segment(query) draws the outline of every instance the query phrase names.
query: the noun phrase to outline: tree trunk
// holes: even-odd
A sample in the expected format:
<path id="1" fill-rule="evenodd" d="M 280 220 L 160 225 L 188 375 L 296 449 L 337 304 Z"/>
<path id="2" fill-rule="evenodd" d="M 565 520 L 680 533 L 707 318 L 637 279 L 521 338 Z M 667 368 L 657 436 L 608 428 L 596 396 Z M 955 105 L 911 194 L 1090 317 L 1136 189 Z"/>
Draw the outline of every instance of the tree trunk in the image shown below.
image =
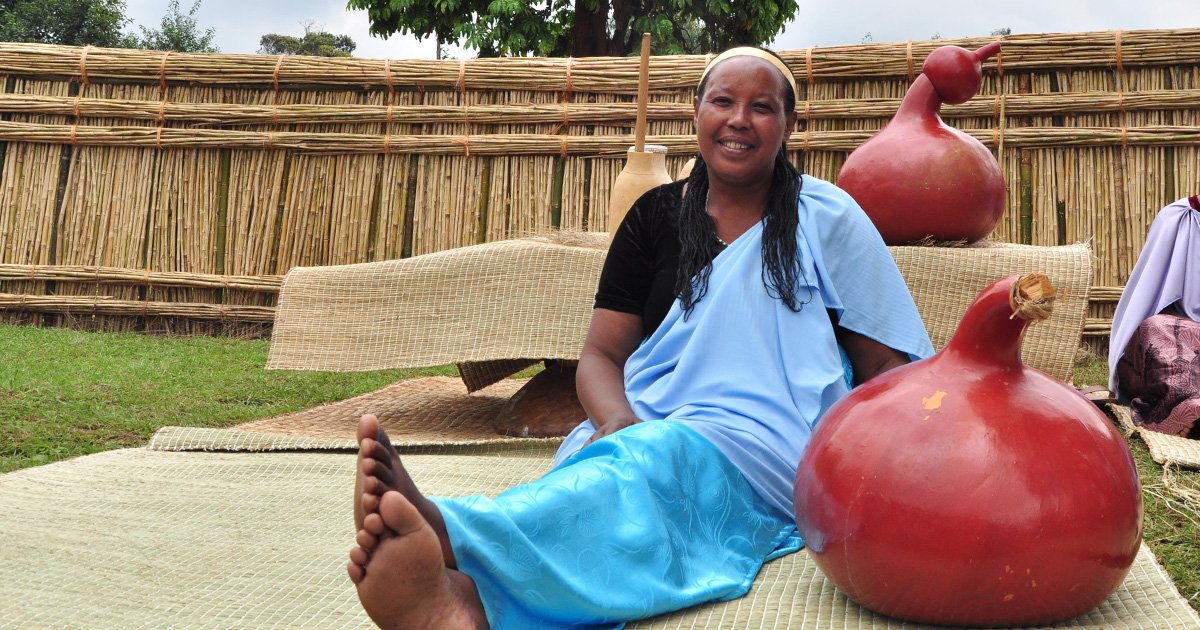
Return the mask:
<path id="1" fill-rule="evenodd" d="M 573 26 L 574 36 L 571 52 L 572 57 L 584 57 L 603 56 L 608 54 L 608 43 L 607 24 L 610 5 L 610 0 L 596 0 L 596 6 L 594 10 L 588 8 L 586 0 L 576 0 Z"/>
<path id="2" fill-rule="evenodd" d="M 613 13 L 614 31 L 608 46 L 608 56 L 626 56 L 635 50 L 635 42 L 640 50 L 640 34 L 631 33 L 630 24 L 639 7 L 635 0 L 614 0 Z"/>

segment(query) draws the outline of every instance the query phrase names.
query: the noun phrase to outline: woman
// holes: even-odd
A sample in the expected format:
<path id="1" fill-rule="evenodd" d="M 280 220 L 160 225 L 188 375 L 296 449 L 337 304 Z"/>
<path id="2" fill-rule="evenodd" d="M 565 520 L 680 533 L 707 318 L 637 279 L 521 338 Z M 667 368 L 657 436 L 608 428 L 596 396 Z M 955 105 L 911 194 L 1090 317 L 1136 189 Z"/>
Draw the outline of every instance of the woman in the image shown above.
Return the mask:
<path id="1" fill-rule="evenodd" d="M 572 624 L 617 627 L 625 621 L 745 594 L 763 562 L 802 547 L 793 522 L 791 490 L 797 463 L 817 418 L 850 388 L 850 370 L 858 381 L 933 352 L 911 299 L 882 241 L 858 206 L 835 186 L 799 174 L 786 158 L 784 143 L 796 125 L 794 78 L 782 60 L 760 49 L 738 48 L 716 57 L 702 76 L 694 106 L 700 153 L 688 181 L 659 187 L 640 198 L 614 235 L 577 374 L 578 393 L 590 418 L 565 440 L 548 475 L 494 498 L 428 499 L 418 493 L 372 416 L 360 425 L 360 486 L 356 512 L 359 534 L 348 571 L 370 616 L 384 627 L 564 627 Z"/>
<path id="2" fill-rule="evenodd" d="M 1109 390 L 1122 402 L 1129 405 L 1134 422 L 1149 429 L 1169 434 L 1200 439 L 1200 339 L 1200 196 L 1191 196 L 1163 207 L 1150 226 L 1145 243 L 1114 313 L 1108 359 L 1110 370 Z"/>

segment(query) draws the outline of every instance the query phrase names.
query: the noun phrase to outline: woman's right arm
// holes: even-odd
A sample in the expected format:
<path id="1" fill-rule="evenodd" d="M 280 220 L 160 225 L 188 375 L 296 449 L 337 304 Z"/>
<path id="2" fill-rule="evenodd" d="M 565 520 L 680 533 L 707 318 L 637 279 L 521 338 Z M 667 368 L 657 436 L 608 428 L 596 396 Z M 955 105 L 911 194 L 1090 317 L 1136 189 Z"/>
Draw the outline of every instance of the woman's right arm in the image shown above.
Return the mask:
<path id="1" fill-rule="evenodd" d="M 594 308 L 586 340 L 580 355 L 576 376 L 577 393 L 584 409 L 597 430 L 588 443 L 641 421 L 634 414 L 625 394 L 623 371 L 625 362 L 637 347 L 642 337 L 642 318 L 637 315 L 601 308 Z"/>

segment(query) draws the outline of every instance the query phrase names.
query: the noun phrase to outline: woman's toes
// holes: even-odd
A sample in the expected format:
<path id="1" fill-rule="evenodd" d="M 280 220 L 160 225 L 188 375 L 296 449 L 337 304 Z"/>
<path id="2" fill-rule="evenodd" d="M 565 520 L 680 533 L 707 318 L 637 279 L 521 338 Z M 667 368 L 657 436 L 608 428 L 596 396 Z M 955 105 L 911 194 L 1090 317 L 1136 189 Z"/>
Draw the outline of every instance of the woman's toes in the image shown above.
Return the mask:
<path id="1" fill-rule="evenodd" d="M 384 521 L 378 513 L 374 513 L 367 514 L 364 519 L 364 529 L 375 536 L 382 536 L 388 529 Z"/>
<path id="2" fill-rule="evenodd" d="M 353 547 L 349 554 L 350 561 L 355 564 L 362 566 L 366 565 L 370 558 L 369 551 L 361 547 Z"/>
<path id="3" fill-rule="evenodd" d="M 366 574 L 364 566 L 351 561 L 347 565 L 347 572 L 351 581 L 355 584 L 359 584 L 364 579 Z"/>
<path id="4" fill-rule="evenodd" d="M 379 423 L 377 417 L 372 414 L 366 414 L 360 417 L 357 434 L 360 443 L 363 438 L 375 438 L 379 431 Z"/>
<path id="5" fill-rule="evenodd" d="M 418 531 L 423 528 L 428 528 L 432 535 L 432 530 L 414 505 L 399 492 L 389 492 L 381 497 L 379 510 L 373 515 L 380 519 L 381 526 L 399 536 L 406 536 Z"/>
<path id="6" fill-rule="evenodd" d="M 369 551 L 375 547 L 379 543 L 379 538 L 375 535 L 365 530 L 358 530 L 356 537 L 356 542 L 360 548 Z"/>
<path id="7" fill-rule="evenodd" d="M 360 504 L 364 514 L 377 511 L 379 506 L 379 495 L 368 490 L 364 487 L 365 492 L 363 494 L 360 499 Z"/>

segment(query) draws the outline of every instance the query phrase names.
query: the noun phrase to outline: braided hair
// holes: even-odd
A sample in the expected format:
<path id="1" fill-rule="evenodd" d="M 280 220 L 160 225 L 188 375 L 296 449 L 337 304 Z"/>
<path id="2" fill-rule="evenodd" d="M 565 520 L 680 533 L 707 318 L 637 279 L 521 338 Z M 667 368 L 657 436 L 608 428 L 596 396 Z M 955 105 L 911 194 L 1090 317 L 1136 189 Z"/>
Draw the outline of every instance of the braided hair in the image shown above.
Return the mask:
<path id="1" fill-rule="evenodd" d="M 797 312 L 811 300 L 811 288 L 807 299 L 799 301 L 796 296 L 801 273 L 797 251 L 798 197 L 801 187 L 800 172 L 787 157 L 786 141 L 776 154 L 763 222 L 762 239 L 763 257 L 762 278 L 769 296 L 779 299 L 793 312 Z M 715 223 L 707 211 L 709 177 L 703 156 L 698 153 L 688 180 L 679 215 L 680 262 L 676 277 L 675 290 L 686 317 L 706 294 L 712 267 Z M 785 84 L 785 113 L 795 112 L 796 94 Z M 707 84 L 706 76 L 697 87 L 697 99 L 702 98 Z M 777 57 L 772 51 L 761 49 Z"/>

